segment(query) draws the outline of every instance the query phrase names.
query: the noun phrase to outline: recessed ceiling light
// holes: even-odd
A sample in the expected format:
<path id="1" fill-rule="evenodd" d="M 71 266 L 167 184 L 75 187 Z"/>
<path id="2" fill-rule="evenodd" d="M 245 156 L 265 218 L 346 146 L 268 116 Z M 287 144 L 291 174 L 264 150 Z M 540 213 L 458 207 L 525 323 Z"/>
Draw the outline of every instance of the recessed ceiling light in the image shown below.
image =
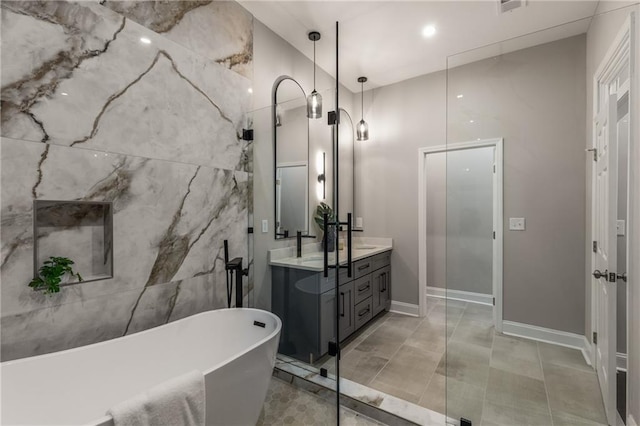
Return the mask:
<path id="1" fill-rule="evenodd" d="M 151 44 L 151 40 L 150 39 L 145 37 L 141 37 L 140 40 L 143 44 Z"/>
<path id="2" fill-rule="evenodd" d="M 458 94 L 457 97 L 458 99 L 463 98 L 463 94 Z"/>
<path id="3" fill-rule="evenodd" d="M 436 30 L 435 26 L 431 25 L 428 25 L 424 27 L 422 31 L 422 35 L 426 38 L 429 38 L 435 35 L 436 31 Z"/>
<path id="4" fill-rule="evenodd" d="M 248 93 L 252 94 L 253 93 L 253 89 L 252 88 L 248 88 Z"/>
<path id="5" fill-rule="evenodd" d="M 64 96 L 68 96 L 68 93 L 64 92 L 61 92 L 61 95 Z"/>
<path id="6" fill-rule="evenodd" d="M 469 120 L 469 123 L 474 123 L 474 120 Z"/>

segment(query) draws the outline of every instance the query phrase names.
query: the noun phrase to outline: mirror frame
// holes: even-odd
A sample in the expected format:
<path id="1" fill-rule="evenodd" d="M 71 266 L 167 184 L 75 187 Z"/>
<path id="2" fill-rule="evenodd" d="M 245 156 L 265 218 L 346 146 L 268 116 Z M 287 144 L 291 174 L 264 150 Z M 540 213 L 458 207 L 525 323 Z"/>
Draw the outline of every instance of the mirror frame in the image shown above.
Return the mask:
<path id="1" fill-rule="evenodd" d="M 286 236 L 278 234 L 276 225 L 277 219 L 277 189 L 276 185 L 277 175 L 277 128 L 276 124 L 277 108 L 277 92 L 280 84 L 286 80 L 290 80 L 296 84 L 301 90 L 303 98 L 306 103 L 306 93 L 300 84 L 293 78 L 287 75 L 280 75 L 275 81 L 272 87 L 272 102 L 271 106 L 272 112 L 272 119 L 271 124 L 273 131 L 273 191 L 274 197 L 273 212 L 274 216 L 273 227 L 273 234 L 275 240 L 295 238 L 297 235 L 292 235 Z M 306 137 L 307 145 L 307 177 L 306 206 L 305 210 L 307 216 L 309 216 L 309 131 L 308 117 L 307 120 L 307 133 Z M 309 217 L 306 218 L 307 226 L 307 231 L 302 235 L 310 235 L 309 224 L 310 222 Z"/>
<path id="2" fill-rule="evenodd" d="M 356 207 L 356 147 L 355 128 L 353 120 L 349 112 L 341 106 L 339 110 L 340 114 L 340 119 L 342 123 L 342 114 L 344 113 L 348 119 L 350 123 L 352 132 L 352 144 L 351 148 L 352 154 L 352 162 L 351 166 L 352 176 L 352 187 L 351 191 L 352 205 L 352 211 L 351 211 L 354 222 L 352 225 L 352 230 L 356 231 L 360 231 L 363 229 L 355 227 Z M 333 199 L 334 204 L 335 206 L 335 193 Z M 335 133 L 334 136 L 333 134 L 335 144 Z"/>

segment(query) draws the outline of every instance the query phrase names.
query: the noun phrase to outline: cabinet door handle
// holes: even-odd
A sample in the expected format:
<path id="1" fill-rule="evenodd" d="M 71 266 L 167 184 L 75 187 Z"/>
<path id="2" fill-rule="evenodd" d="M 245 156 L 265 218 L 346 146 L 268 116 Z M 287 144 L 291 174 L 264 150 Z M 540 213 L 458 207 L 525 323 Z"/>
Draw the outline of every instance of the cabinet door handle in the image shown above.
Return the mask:
<path id="1" fill-rule="evenodd" d="M 358 317 L 361 317 L 367 314 L 370 310 L 370 306 L 366 306 L 368 307 L 362 310 L 358 313 Z"/>
<path id="2" fill-rule="evenodd" d="M 345 313 L 345 308 L 344 310 L 345 304 L 345 293 L 343 292 L 341 292 L 342 303 L 340 316 L 343 317 L 345 316 L 344 311 Z"/>
<path id="3" fill-rule="evenodd" d="M 358 292 L 363 292 L 369 289 L 370 287 L 370 283 L 365 284 L 367 285 L 363 285 L 359 287 L 358 288 Z"/>
<path id="4" fill-rule="evenodd" d="M 370 263 L 367 263 L 367 264 L 359 266 L 358 269 L 360 271 L 364 270 L 370 267 Z"/>
<path id="5" fill-rule="evenodd" d="M 386 291 L 386 273 L 382 273 L 380 276 L 380 280 L 382 281 L 381 288 L 380 292 L 383 293 Z"/>

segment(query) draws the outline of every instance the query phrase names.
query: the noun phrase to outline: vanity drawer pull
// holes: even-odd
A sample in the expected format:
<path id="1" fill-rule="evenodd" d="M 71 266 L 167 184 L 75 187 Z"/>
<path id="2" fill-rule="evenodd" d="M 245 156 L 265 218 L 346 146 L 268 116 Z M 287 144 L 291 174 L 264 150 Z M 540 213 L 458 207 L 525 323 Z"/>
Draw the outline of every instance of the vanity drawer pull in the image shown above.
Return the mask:
<path id="1" fill-rule="evenodd" d="M 361 310 L 358 314 L 358 317 L 361 317 L 365 315 L 370 312 L 370 305 L 368 305 L 365 309 Z"/>
<path id="2" fill-rule="evenodd" d="M 359 266 L 358 269 L 360 271 L 364 270 L 370 267 L 370 263 L 367 263 L 367 264 Z"/>
<path id="3" fill-rule="evenodd" d="M 358 287 L 358 292 L 362 292 L 366 291 L 370 288 L 370 284 L 368 281 L 367 284 L 362 286 Z"/>

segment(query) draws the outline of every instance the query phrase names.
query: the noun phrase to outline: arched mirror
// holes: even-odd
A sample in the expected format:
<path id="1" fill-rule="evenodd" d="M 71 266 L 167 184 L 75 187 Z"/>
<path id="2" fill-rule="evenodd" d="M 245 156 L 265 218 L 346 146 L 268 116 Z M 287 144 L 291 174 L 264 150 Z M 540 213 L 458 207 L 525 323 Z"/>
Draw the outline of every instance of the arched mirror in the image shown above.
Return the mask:
<path id="1" fill-rule="evenodd" d="M 354 146 L 354 129 L 353 122 L 349 113 L 344 109 L 340 107 L 340 120 L 338 146 L 339 152 L 339 161 L 338 165 L 339 179 L 338 186 L 339 184 L 339 213 L 341 222 L 347 221 L 347 214 L 351 213 L 355 221 L 354 201 L 355 197 L 355 188 L 354 169 L 355 165 Z"/>
<path id="2" fill-rule="evenodd" d="M 274 83 L 272 95 L 272 119 L 274 139 L 274 159 L 275 171 L 274 178 L 275 200 L 275 239 L 295 237 L 297 231 L 301 231 L 303 235 L 309 235 L 309 186 L 308 182 L 309 142 L 309 125 L 306 113 L 306 96 L 304 91 L 297 81 L 287 76 L 281 76 Z"/>

